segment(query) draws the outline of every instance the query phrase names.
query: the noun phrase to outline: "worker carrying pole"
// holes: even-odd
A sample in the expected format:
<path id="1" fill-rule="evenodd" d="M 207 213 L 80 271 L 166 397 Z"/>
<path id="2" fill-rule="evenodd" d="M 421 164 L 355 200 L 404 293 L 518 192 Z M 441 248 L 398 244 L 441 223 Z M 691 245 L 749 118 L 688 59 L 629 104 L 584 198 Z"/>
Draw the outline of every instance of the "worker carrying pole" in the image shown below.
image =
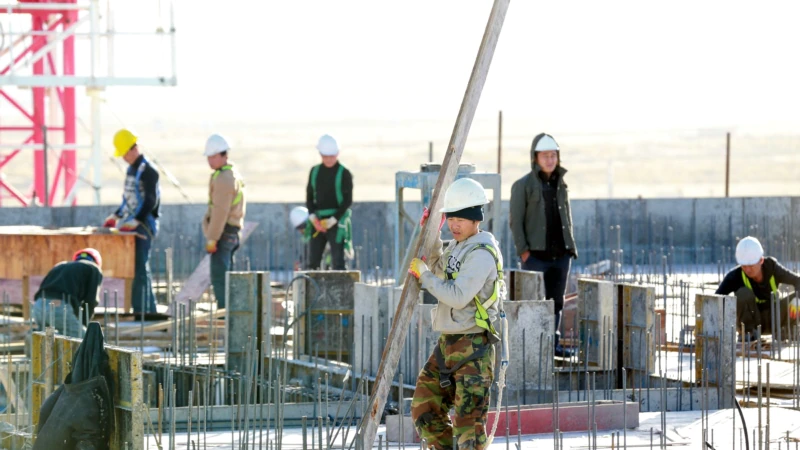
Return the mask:
<path id="1" fill-rule="evenodd" d="M 507 294 L 503 276 L 503 263 L 499 244 L 491 233 L 479 229 L 484 217 L 483 206 L 489 202 L 484 189 L 476 180 L 462 178 L 454 182 L 445 193 L 441 230 L 445 218 L 453 237 L 444 251 L 441 237 L 434 247 L 427 264 L 423 259 L 413 258 L 409 271 L 438 302 L 431 314 L 433 331 L 442 333 L 431 355 L 419 374 L 411 406 L 412 419 L 421 437 L 436 449 L 451 449 L 456 436 L 459 449 L 484 449 L 489 445 L 485 428 L 490 402 L 491 387 L 494 379 L 495 353 L 494 344 L 501 340 L 495 325 Z M 452 424 L 448 412 L 455 408 L 455 420 Z M 426 207 L 421 223 L 426 221 L 430 213 Z M 503 369 L 507 364 L 507 351 L 503 358 Z"/>
<path id="2" fill-rule="evenodd" d="M 39 330 L 43 331 L 45 327 L 53 327 L 61 331 L 63 335 L 80 338 L 85 330 L 85 325 L 81 323 L 87 317 L 81 317 L 81 310 L 87 311 L 88 318 L 91 318 L 98 303 L 97 297 L 103 280 L 102 269 L 102 257 L 97 249 L 85 248 L 75 252 L 71 261 L 63 261 L 57 264 L 48 272 L 34 296 L 35 302 L 32 308 L 32 315 Z M 51 319 L 51 313 L 54 323 L 50 323 Z"/>
<path id="3" fill-rule="evenodd" d="M 210 276 L 218 308 L 225 308 L 226 274 L 233 266 L 233 256 L 240 244 L 240 235 L 246 211 L 245 186 L 243 178 L 228 159 L 230 147 L 226 138 L 218 134 L 213 134 L 207 140 L 204 154 L 207 158 L 210 168 L 215 171 L 210 175 L 208 209 L 202 221 L 202 228 L 206 241 L 206 250 L 210 255 Z"/>

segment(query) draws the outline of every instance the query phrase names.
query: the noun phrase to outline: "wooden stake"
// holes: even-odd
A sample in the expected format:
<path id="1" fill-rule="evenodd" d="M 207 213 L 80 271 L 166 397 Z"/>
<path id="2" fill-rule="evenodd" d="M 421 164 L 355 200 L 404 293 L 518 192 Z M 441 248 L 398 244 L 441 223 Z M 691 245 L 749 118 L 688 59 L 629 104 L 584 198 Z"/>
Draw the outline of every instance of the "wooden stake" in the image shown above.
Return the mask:
<path id="1" fill-rule="evenodd" d="M 495 0 L 458 115 L 431 200 L 431 215 L 424 225 L 414 248 L 414 255 L 428 255 L 437 238 L 442 194 L 454 179 L 471 125 L 485 82 L 510 0 Z M 419 299 L 420 285 L 414 277 L 406 277 L 401 297 L 380 363 L 369 406 L 368 414 L 362 421 L 359 432 L 361 439 L 365 446 L 371 447 L 374 443 L 379 423 L 403 347 L 414 307 Z"/>

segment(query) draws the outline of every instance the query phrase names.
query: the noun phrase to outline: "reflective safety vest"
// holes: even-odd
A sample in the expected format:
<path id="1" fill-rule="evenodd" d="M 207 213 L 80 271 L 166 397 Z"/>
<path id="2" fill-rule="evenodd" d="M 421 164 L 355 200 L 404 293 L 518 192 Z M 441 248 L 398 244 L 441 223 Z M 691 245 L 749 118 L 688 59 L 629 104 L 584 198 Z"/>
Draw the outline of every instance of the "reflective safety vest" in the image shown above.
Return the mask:
<path id="1" fill-rule="evenodd" d="M 234 177 L 236 181 L 236 189 L 238 192 L 234 198 L 232 202 L 231 206 L 234 206 L 242 202 L 243 196 L 244 184 L 241 178 L 238 175 Z M 214 171 L 212 175 L 212 181 L 216 180 L 222 171 L 227 170 L 233 170 L 233 165 L 225 165 Z M 209 197 L 208 205 L 213 205 L 212 199 Z"/>
<path id="2" fill-rule="evenodd" d="M 482 303 L 477 294 L 474 298 L 474 303 L 476 307 L 475 320 L 477 326 L 486 330 L 494 336 L 499 336 L 489 318 L 488 309 L 499 300 L 500 282 L 503 281 L 503 272 L 501 264 L 497 255 L 497 251 L 493 246 L 486 244 L 477 244 L 469 253 L 477 249 L 485 249 L 492 255 L 496 263 L 497 277 L 494 283 L 494 287 L 492 295 Z M 446 272 L 446 278 L 449 280 L 455 280 L 458 276 L 458 272 Z"/>
<path id="3" fill-rule="evenodd" d="M 774 275 L 770 277 L 770 286 L 772 290 L 773 294 L 778 295 L 778 289 L 775 280 Z M 741 272 L 744 284 L 747 288 L 754 292 L 750 282 L 744 271 Z M 766 303 L 768 300 L 763 300 L 756 297 L 756 303 L 761 304 Z"/>

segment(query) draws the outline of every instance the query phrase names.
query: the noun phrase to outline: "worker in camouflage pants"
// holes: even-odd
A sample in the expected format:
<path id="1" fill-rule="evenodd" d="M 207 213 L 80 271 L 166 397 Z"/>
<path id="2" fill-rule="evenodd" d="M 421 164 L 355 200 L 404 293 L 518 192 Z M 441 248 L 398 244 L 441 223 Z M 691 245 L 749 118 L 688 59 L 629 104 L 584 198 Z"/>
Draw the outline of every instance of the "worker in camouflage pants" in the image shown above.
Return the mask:
<path id="1" fill-rule="evenodd" d="M 499 245 L 492 234 L 478 228 L 484 217 L 483 205 L 488 203 L 484 188 L 477 182 L 465 177 L 454 182 L 446 192 L 442 211 L 454 238 L 444 251 L 441 238 L 427 259 L 413 258 L 409 271 L 438 302 L 431 313 L 433 330 L 441 333 L 438 343 L 418 377 L 411 407 L 412 419 L 420 436 L 426 440 L 430 449 L 451 450 L 455 439 L 460 450 L 481 450 L 488 447 L 486 428 L 491 388 L 494 378 L 495 345 L 500 339 L 492 322 L 497 319 L 506 291 L 502 275 L 502 256 L 498 251 Z M 455 408 L 454 424 L 450 419 L 449 410 Z M 423 215 L 422 224 L 427 220 L 429 213 L 427 209 Z"/>
<path id="2" fill-rule="evenodd" d="M 459 436 L 458 449 L 483 449 L 486 443 L 485 423 L 489 407 L 490 391 L 494 376 L 494 347 L 490 345 L 486 333 L 476 333 L 463 335 L 441 335 L 437 343 L 446 367 L 452 367 L 462 360 L 486 348 L 481 358 L 470 361 L 451 375 L 453 382 L 447 387 L 440 387 L 440 369 L 436 359 L 436 354 L 432 354 L 419 375 L 411 407 L 412 415 L 420 435 L 436 449 L 452 449 L 453 435 Z M 455 424 L 451 423 L 449 412 L 455 405 Z"/>

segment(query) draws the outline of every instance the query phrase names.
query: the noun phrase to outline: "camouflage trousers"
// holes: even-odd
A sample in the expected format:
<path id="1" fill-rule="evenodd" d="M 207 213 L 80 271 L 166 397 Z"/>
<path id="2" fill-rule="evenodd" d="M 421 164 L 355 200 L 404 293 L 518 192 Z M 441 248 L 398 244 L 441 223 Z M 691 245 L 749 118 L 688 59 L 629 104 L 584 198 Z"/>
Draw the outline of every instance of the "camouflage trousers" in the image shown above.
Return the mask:
<path id="1" fill-rule="evenodd" d="M 480 450 L 486 448 L 487 437 L 485 428 L 490 402 L 490 395 L 494 374 L 494 365 L 495 357 L 494 346 L 490 344 L 486 332 L 477 334 L 441 335 L 437 344 L 443 358 L 445 368 L 453 368 L 458 362 L 468 358 L 476 352 L 485 351 L 481 356 L 466 363 L 453 373 L 449 375 L 450 385 L 443 387 L 439 383 L 449 377 L 445 376 L 440 380 L 440 367 L 434 350 L 419 375 L 411 406 L 411 414 L 416 428 L 421 437 L 426 440 L 430 448 L 441 450 L 452 450 L 454 434 L 458 439 L 458 449 L 463 450 L 471 449 Z M 452 407 L 455 411 L 455 419 L 453 424 L 448 413 Z"/>

